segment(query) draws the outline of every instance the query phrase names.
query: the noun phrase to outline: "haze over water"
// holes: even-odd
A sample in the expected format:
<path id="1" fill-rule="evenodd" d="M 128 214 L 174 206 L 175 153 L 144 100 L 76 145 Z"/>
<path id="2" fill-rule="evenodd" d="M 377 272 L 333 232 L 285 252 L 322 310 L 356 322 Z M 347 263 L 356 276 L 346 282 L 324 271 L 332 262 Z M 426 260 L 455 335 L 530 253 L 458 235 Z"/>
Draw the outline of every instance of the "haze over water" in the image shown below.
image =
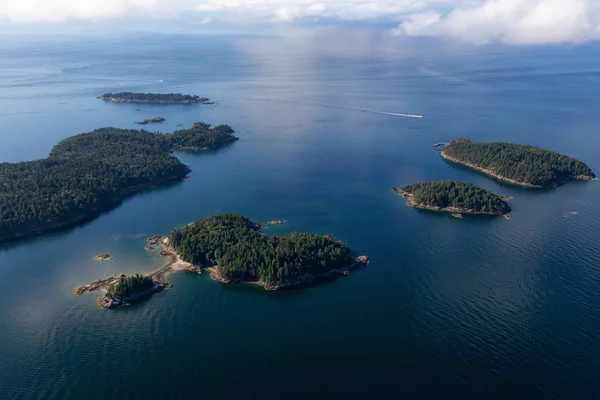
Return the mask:
<path id="1" fill-rule="evenodd" d="M 175 154 L 193 170 L 186 181 L 138 195 L 83 227 L 0 246 L 0 399 L 54 398 L 395 398 L 576 399 L 597 398 L 600 357 L 600 256 L 596 247 L 600 228 L 600 183 L 574 182 L 554 190 L 528 190 L 502 184 L 469 170 L 445 163 L 430 144 L 463 136 L 478 141 L 502 140 L 537 145 L 577 157 L 599 173 L 600 54 L 597 45 L 551 48 L 449 48 L 443 43 L 400 40 L 368 31 L 364 36 L 336 37 L 142 36 L 91 39 L 3 41 L 0 47 L 0 161 L 14 162 L 45 157 L 55 143 L 68 136 L 106 126 L 136 129 L 134 121 L 161 115 L 167 122 L 145 127 L 166 132 L 200 121 L 233 126 L 241 140 L 218 152 Z M 373 261 L 366 269 L 329 283 L 302 290 L 272 293 L 252 287 L 220 285 L 205 275 L 178 273 L 168 276 L 175 286 L 138 305 L 104 312 L 95 305 L 97 293 L 75 298 L 72 289 L 108 274 L 147 272 L 159 266 L 162 259 L 144 251 L 145 238 L 217 212 L 237 212 L 256 220 L 287 219 L 289 224 L 266 227 L 267 235 L 298 231 L 331 233 Z M 511 195 L 512 218 L 455 218 L 408 207 L 390 188 L 435 179 L 464 179 L 500 194 Z M 94 97 L 105 92 L 126 91 L 179 92 L 209 97 L 217 103 L 209 106 L 108 104 Z M 111 253 L 115 260 L 99 264 L 93 256 Z"/>

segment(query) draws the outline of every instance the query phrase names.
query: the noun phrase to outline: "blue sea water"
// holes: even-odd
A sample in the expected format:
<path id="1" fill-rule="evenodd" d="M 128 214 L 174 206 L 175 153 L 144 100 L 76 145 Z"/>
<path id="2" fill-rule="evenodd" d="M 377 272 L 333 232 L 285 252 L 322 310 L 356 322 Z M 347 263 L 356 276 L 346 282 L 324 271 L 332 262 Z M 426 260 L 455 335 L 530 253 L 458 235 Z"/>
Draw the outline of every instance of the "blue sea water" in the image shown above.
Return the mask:
<path id="1" fill-rule="evenodd" d="M 461 47 L 433 41 L 410 41 L 372 32 L 359 32 L 345 37 L 309 35 L 282 37 L 160 35 L 45 38 L 4 38 L 0 45 L 0 161 L 15 162 L 45 157 L 58 140 L 103 126 L 137 128 L 133 121 L 160 115 L 167 121 L 147 128 L 168 132 L 196 121 L 231 124 L 241 140 L 218 152 L 175 154 L 193 169 L 189 180 L 137 195 L 82 227 L 0 246 L 0 399 L 249 398 L 360 398 L 597 399 L 600 364 L 600 257 L 598 250 L 600 185 L 596 182 L 575 182 L 553 190 L 527 190 L 499 183 L 475 172 L 443 162 L 430 145 L 462 136 L 481 141 L 501 140 L 533 144 L 575 156 L 599 172 L 600 124 L 600 54 L 598 45 L 544 48 Z M 287 219 L 289 224 L 265 227 L 267 235 L 298 231 L 335 234 L 357 253 L 372 257 L 370 267 L 337 281 L 301 290 L 271 293 L 253 287 L 220 285 L 204 275 L 177 273 L 168 277 L 175 286 L 142 304 L 107 312 L 95 306 L 96 294 L 75 298 L 72 289 L 108 274 L 146 272 L 160 266 L 160 258 L 143 250 L 146 237 L 218 212 L 238 212 L 254 220 Z M 434 179 L 462 179 L 511 197 L 512 218 L 453 218 L 409 208 L 390 188 Z M 172 106 L 111 104 L 95 99 L 98 94 L 122 90 L 197 94 L 215 100 L 211 106 Z M 112 253 L 113 261 L 97 263 L 95 254 Z M 390 114 L 421 115 L 417 119 Z"/>

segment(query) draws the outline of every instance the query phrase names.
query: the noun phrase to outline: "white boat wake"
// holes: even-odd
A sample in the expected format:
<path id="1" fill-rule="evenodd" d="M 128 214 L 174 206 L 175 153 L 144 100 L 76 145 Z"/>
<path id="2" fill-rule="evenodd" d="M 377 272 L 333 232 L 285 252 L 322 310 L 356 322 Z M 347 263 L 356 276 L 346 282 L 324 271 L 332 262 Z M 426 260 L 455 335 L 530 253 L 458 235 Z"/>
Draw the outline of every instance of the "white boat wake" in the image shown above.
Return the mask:
<path id="1" fill-rule="evenodd" d="M 356 110 L 367 112 L 384 115 L 397 116 L 411 118 L 423 118 L 423 116 L 422 115 L 410 114 L 398 113 L 381 111 L 369 109 L 358 109 Z"/>
<path id="2" fill-rule="evenodd" d="M 282 100 L 275 100 L 260 98 L 245 97 L 244 99 L 258 101 L 272 102 L 285 103 L 306 105 L 310 106 L 331 108 L 343 110 L 364 112 L 382 115 L 395 116 L 409 118 L 423 118 L 423 115 L 400 113 L 390 112 L 371 109 L 365 108 L 357 108 L 340 106 L 336 105 L 317 103 L 301 102 Z"/>

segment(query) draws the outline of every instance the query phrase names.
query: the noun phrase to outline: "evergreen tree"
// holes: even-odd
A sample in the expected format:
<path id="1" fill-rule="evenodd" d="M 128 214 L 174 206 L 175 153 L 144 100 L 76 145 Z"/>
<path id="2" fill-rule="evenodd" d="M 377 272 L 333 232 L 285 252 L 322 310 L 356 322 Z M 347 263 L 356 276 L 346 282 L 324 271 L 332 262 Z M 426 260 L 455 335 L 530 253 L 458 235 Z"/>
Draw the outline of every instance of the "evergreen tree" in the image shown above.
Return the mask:
<path id="1" fill-rule="evenodd" d="M 488 169 L 505 178 L 532 185 L 546 187 L 556 186 L 564 183 L 570 179 L 580 176 L 591 178 L 596 177 L 587 165 L 580 161 L 571 157 L 547 150 L 527 145 L 522 145 L 502 142 L 484 143 L 472 142 L 466 139 L 456 139 L 444 147 L 442 153 L 459 161 L 475 165 L 480 168 Z"/>
<path id="2" fill-rule="evenodd" d="M 498 213 L 505 213 L 511 210 L 507 204 L 496 194 L 467 182 L 463 182 L 450 180 L 421 183 L 414 183 L 401 189 L 412 194 L 413 199 L 416 203 L 428 206 L 444 208 L 451 207 L 466 210 L 473 212 Z"/>
<path id="3" fill-rule="evenodd" d="M 47 158 L 34 161 L 14 163 L 0 163 L 0 241 L 33 234 L 82 221 L 113 207 L 127 197 L 145 187 L 160 184 L 174 179 L 183 178 L 190 170 L 168 152 L 172 149 L 194 144 L 210 148 L 217 148 L 228 142 L 236 139 L 229 126 L 211 128 L 208 124 L 198 123 L 191 128 L 170 134 L 151 133 L 143 130 L 132 130 L 112 128 L 102 128 L 89 133 L 80 134 L 66 139 L 55 145 Z"/>
<path id="4" fill-rule="evenodd" d="M 206 266 L 217 266 L 219 274 L 225 279 L 236 282 L 245 281 L 260 281 L 271 284 L 295 283 L 300 276 L 306 274 L 319 275 L 331 270 L 347 267 L 353 262 L 349 249 L 342 243 L 330 236 L 324 236 L 307 233 L 291 233 L 281 236 L 266 236 L 258 232 L 259 225 L 238 214 L 221 214 L 199 220 L 189 225 L 175 229 L 170 235 L 170 243 L 185 261 Z"/>

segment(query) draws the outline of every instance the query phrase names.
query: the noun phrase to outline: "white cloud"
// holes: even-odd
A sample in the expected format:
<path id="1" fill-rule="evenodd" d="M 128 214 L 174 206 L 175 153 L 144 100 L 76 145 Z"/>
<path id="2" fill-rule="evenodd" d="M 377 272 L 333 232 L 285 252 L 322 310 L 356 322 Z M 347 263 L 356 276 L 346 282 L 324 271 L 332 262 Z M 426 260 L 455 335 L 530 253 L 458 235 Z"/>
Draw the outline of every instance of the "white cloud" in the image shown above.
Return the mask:
<path id="1" fill-rule="evenodd" d="M 427 7 L 447 3 L 452 0 L 204 0 L 197 7 L 197 11 L 210 12 L 232 13 L 283 21 L 288 21 L 300 18 L 333 18 L 349 20 L 355 20 L 381 18 L 395 18 L 400 15 L 423 10 Z"/>
<path id="2" fill-rule="evenodd" d="M 151 10 L 156 4 L 157 0 L 0 0 L 0 21 L 19 22 L 62 21 L 68 19 L 76 19 L 97 20 L 122 16 L 128 13 Z"/>
<path id="3" fill-rule="evenodd" d="M 72 19 L 97 20 L 144 13 L 151 15 L 165 15 L 181 14 L 195 11 L 200 14 L 199 19 L 204 18 L 207 13 L 246 18 L 258 18 L 281 21 L 289 21 L 301 18 L 333 18 L 351 20 L 379 18 L 396 18 L 400 15 L 420 11 L 428 7 L 459 0 L 0 0 L 0 21 L 17 22 L 33 22 L 60 21 Z"/>
<path id="4" fill-rule="evenodd" d="M 574 43 L 600 39 L 600 0 L 0 0 L 0 23 L 21 23 L 58 22 L 74 20 L 97 21 L 123 17 L 154 18 L 167 19 L 180 17 L 187 20 L 194 19 L 197 24 L 207 24 L 214 21 L 249 24 L 269 22 L 287 22 L 300 19 L 317 20 L 387 20 L 391 25 L 403 21 L 392 33 L 399 35 L 412 36 L 446 36 L 476 43 L 500 42 L 518 44 Z"/>
<path id="5" fill-rule="evenodd" d="M 418 36 L 449 36 L 476 43 L 501 42 L 512 44 L 533 44 L 574 43 L 600 39 L 600 5 L 598 0 L 482 0 L 469 7 L 457 7 L 445 16 L 438 13 L 421 13 L 412 15 L 395 30 L 397 35 Z"/>

